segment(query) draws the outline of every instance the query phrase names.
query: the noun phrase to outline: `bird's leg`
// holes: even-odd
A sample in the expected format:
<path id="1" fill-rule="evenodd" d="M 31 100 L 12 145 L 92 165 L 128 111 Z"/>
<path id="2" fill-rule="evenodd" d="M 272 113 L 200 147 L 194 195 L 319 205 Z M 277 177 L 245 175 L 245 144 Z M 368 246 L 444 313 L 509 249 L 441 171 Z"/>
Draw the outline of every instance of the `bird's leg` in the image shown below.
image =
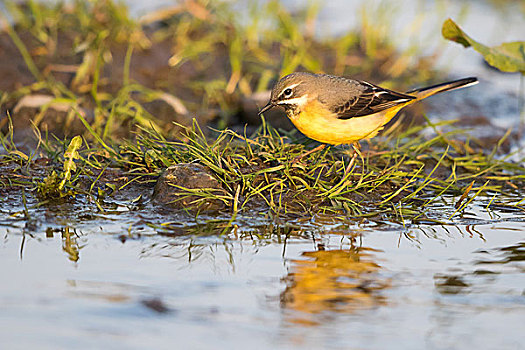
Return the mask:
<path id="1" fill-rule="evenodd" d="M 351 170 L 354 163 L 357 157 L 357 153 L 355 152 L 353 152 L 352 158 L 351 158 L 349 163 L 345 169 L 344 174 L 345 177 L 350 171 Z"/>
<path id="2" fill-rule="evenodd" d="M 362 155 L 360 151 L 360 146 L 358 142 L 354 142 L 351 146 L 353 150 L 352 154 L 353 153 L 349 163 L 345 169 L 345 173 L 344 171 L 345 176 L 349 173 L 352 167 L 353 166 L 358 155 L 363 159 Z"/>
<path id="3" fill-rule="evenodd" d="M 313 149 L 298 156 L 293 159 L 291 163 L 292 165 L 295 164 L 301 160 L 305 157 L 313 153 L 324 149 L 327 145 L 328 144 L 321 144 Z"/>
<path id="4" fill-rule="evenodd" d="M 359 155 L 360 158 L 362 162 L 363 168 L 364 170 L 365 163 L 363 155 L 361 151 L 361 147 L 358 141 L 357 141 L 353 143 L 352 142 L 352 147 L 355 153 L 353 153 Z"/>
<path id="5" fill-rule="evenodd" d="M 354 152 L 358 154 L 361 158 L 363 157 L 361 151 L 361 147 L 359 143 L 359 142 L 356 141 L 351 144 L 352 149 L 353 147 Z"/>

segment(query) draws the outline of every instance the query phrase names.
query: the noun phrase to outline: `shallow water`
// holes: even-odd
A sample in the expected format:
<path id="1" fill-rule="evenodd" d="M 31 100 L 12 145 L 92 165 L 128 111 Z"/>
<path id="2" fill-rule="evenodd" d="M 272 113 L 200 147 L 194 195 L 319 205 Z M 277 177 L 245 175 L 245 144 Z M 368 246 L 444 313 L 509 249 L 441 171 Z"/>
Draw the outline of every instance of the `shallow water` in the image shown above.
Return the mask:
<path id="1" fill-rule="evenodd" d="M 522 324 L 525 319 L 525 212 L 488 212 L 481 206 L 472 207 L 455 225 L 402 227 L 371 222 L 365 225 L 346 224 L 322 225 L 314 221 L 277 226 L 247 225 L 255 219 L 239 219 L 238 226 L 217 235 L 216 220 L 194 228 L 154 229 L 146 224 L 162 223 L 152 207 L 132 212 L 121 206 L 113 213 L 97 214 L 97 221 L 85 221 L 86 212 L 68 220 L 61 207 L 36 210 L 33 228 L 15 217 L 3 221 L 0 249 L 0 278 L 3 282 L 0 291 L 0 338 L 5 349 L 36 347 L 40 349 L 74 348 L 269 348 L 450 349 L 481 348 L 520 349 L 524 340 Z"/>

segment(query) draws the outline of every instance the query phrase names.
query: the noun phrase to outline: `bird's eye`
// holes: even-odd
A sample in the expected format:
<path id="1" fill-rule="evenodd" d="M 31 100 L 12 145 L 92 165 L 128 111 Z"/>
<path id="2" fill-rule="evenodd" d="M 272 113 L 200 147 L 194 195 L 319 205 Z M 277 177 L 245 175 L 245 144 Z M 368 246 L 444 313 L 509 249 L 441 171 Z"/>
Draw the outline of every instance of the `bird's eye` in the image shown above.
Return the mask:
<path id="1" fill-rule="evenodd" d="M 292 96 L 293 92 L 291 88 L 288 88 L 284 90 L 283 95 L 283 96 L 287 98 Z"/>

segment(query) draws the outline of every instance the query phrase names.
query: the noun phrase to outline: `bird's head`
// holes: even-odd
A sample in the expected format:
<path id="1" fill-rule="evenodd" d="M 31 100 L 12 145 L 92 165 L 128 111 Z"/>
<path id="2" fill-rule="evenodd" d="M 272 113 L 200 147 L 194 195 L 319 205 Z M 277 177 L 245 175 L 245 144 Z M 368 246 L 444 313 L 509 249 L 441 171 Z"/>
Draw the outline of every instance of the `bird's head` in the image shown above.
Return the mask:
<path id="1" fill-rule="evenodd" d="M 308 73 L 302 73 L 300 72 L 287 75 L 279 80 L 272 89 L 270 101 L 259 111 L 258 115 L 263 113 L 276 106 L 281 106 L 286 109 L 301 110 L 304 105 L 308 102 L 311 97 L 309 93 L 309 86 L 312 85 L 315 79 L 315 75 Z"/>

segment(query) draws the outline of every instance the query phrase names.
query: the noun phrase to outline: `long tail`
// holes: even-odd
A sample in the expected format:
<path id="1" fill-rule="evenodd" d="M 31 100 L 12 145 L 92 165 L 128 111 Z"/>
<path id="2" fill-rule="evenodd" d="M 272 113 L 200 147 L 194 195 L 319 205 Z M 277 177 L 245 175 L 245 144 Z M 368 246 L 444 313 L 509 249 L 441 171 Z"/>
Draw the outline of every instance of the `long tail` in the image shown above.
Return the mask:
<path id="1" fill-rule="evenodd" d="M 412 90 L 406 93 L 407 94 L 415 95 L 417 98 L 417 100 L 420 100 L 438 93 L 449 91 L 470 86 L 477 84 L 478 82 L 477 78 L 473 77 L 468 77 L 470 78 L 466 78 L 444 83 L 439 84 L 423 88 Z"/>

